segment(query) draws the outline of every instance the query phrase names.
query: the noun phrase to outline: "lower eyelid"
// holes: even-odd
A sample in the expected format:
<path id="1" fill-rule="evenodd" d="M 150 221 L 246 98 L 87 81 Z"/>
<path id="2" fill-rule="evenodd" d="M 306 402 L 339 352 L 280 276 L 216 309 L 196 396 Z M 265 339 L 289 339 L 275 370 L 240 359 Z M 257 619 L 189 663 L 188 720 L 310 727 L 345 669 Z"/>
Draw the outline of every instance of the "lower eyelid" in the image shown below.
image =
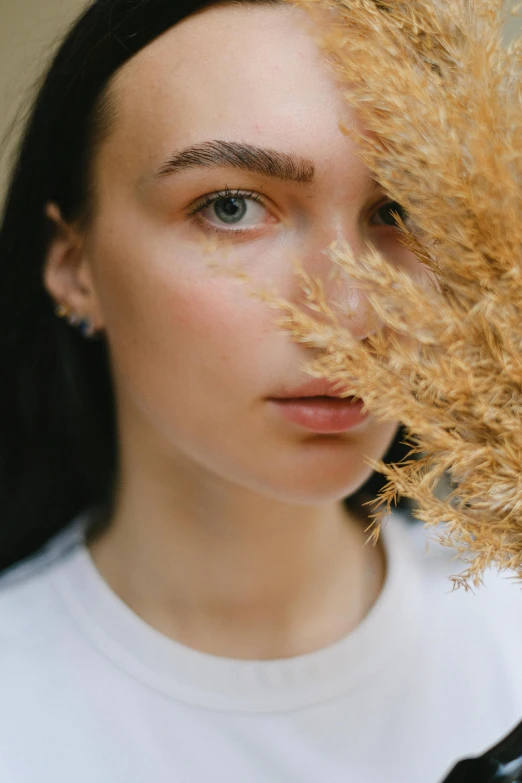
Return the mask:
<path id="1" fill-rule="evenodd" d="M 243 235 L 251 237 L 265 228 L 266 223 L 249 227 L 229 228 L 221 228 L 215 224 L 206 219 L 198 212 L 191 216 L 188 217 L 193 219 L 205 232 L 231 237 Z"/>
<path id="2" fill-rule="evenodd" d="M 236 237 L 243 235 L 248 235 L 252 238 L 252 234 L 256 232 L 257 229 L 222 229 L 210 223 L 206 223 L 204 230 L 209 233 L 216 234 L 229 238 Z"/>

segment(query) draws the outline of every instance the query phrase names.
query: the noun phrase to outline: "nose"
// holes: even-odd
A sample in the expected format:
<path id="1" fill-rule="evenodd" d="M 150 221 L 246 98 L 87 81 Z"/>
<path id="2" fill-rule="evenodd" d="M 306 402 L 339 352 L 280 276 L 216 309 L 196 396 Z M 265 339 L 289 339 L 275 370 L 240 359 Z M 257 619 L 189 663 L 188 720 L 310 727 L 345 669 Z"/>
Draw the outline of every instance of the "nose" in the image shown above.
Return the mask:
<path id="1" fill-rule="evenodd" d="M 349 245 L 356 259 L 364 255 L 366 248 L 365 240 L 356 226 L 344 231 L 336 230 L 324 231 L 309 237 L 298 258 L 299 265 L 308 278 L 319 281 L 326 305 L 330 308 L 341 326 L 357 338 L 363 340 L 383 327 L 383 322 L 374 310 L 360 284 L 343 269 L 326 255 L 325 250 L 336 240 L 341 240 Z M 328 323 L 328 316 L 316 310 L 316 302 L 309 301 L 303 286 L 305 282 L 302 275 L 295 273 L 294 296 L 297 303 L 316 320 L 322 323 Z M 313 290 L 317 291 L 317 286 L 313 285 Z"/>

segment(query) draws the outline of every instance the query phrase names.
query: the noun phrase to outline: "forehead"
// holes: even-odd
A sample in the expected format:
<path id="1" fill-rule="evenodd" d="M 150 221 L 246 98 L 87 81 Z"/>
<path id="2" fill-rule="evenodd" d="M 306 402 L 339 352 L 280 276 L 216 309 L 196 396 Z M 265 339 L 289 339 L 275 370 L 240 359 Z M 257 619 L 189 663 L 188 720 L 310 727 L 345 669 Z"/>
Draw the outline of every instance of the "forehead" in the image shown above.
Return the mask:
<path id="1" fill-rule="evenodd" d="M 117 98 L 117 117 L 109 142 L 113 156 L 125 154 L 153 166 L 182 145 L 194 144 L 212 138 L 230 139 L 282 149 L 318 138 L 325 145 L 330 135 L 340 134 L 338 123 L 346 118 L 338 91 L 310 31 L 308 18 L 303 11 L 285 4 L 273 5 L 238 4 L 212 7 L 181 22 L 143 50 L 121 69 L 112 88 Z"/>

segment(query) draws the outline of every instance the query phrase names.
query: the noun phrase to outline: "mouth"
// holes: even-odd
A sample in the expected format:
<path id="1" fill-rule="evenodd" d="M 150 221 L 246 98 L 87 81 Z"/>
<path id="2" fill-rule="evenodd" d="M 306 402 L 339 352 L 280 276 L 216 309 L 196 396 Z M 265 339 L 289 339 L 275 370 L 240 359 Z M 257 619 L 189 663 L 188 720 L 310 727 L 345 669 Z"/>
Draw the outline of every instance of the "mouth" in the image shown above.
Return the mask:
<path id="1" fill-rule="evenodd" d="M 358 399 L 353 396 L 346 397 L 342 396 L 350 382 L 350 378 L 344 380 L 345 385 L 342 389 L 343 384 L 338 381 L 336 382 L 321 378 L 313 379 L 312 378 L 298 385 L 285 387 L 281 389 L 272 398 L 283 399 L 303 400 L 312 398 L 353 400 Z"/>
<path id="2" fill-rule="evenodd" d="M 271 399 L 271 401 L 283 418 L 310 431 L 320 434 L 336 434 L 349 431 L 364 423 L 368 418 L 369 414 L 363 411 L 363 401 L 355 397 L 335 397 L 327 395 L 316 395 L 303 397 Z"/>

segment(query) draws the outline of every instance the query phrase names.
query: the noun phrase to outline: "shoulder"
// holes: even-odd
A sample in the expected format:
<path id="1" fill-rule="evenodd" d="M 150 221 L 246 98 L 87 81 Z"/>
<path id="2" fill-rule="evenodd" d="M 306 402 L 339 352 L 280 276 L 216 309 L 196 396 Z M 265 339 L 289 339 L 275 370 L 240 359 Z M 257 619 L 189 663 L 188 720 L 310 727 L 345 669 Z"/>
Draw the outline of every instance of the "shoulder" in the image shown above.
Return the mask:
<path id="1" fill-rule="evenodd" d="M 0 659 L 12 649 L 23 643 L 24 637 L 30 636 L 32 640 L 40 633 L 45 633 L 57 612 L 57 603 L 51 583 L 52 574 L 76 547 L 81 539 L 83 519 L 78 518 L 54 538 L 36 554 L 12 567 L 0 575 Z"/>
<path id="2" fill-rule="evenodd" d="M 448 656 L 454 660 L 459 657 L 458 648 L 470 654 L 474 651 L 476 661 L 483 660 L 485 668 L 494 661 L 506 664 L 506 668 L 515 674 L 522 695 L 522 671 L 519 664 L 522 653 L 522 583 L 519 576 L 513 571 L 499 571 L 493 568 L 486 570 L 479 586 L 455 587 L 451 577 L 458 576 L 466 570 L 466 564 L 454 549 L 441 545 L 436 539 L 436 531 L 426 529 L 422 523 L 410 523 L 400 518 L 396 535 L 408 551 L 410 560 L 418 570 L 417 584 L 421 594 L 419 602 L 425 623 L 426 635 L 439 650 L 445 648 Z"/>
<path id="3" fill-rule="evenodd" d="M 55 686 L 63 677 L 75 638 L 67 612 L 54 585 L 56 573 L 67 564 L 77 551 L 83 536 L 83 522 L 75 520 L 36 554 L 7 570 L 0 577 L 0 689 L 1 697 L 0 720 L 0 757 L 10 742 L 15 742 L 17 734 L 30 724 L 42 720 L 46 707 L 50 708 L 60 698 Z"/>
<path id="4" fill-rule="evenodd" d="M 62 720 L 64 715 L 73 716 L 74 698 L 80 701 L 84 693 L 76 690 L 81 660 L 74 630 L 54 584 L 57 572 L 68 563 L 78 549 L 78 528 L 73 523 L 39 552 L 0 574 L 0 779 L 5 780 L 32 779 L 37 773 L 32 767 L 34 758 L 46 759 L 54 751 L 44 738 L 66 732 L 69 726 Z M 20 770 L 30 769 L 26 777 Z"/>
<path id="5" fill-rule="evenodd" d="M 508 583 L 515 587 L 516 593 L 517 574 L 513 571 L 506 571 L 498 572 L 493 568 L 487 569 L 484 573 L 482 585 L 476 588 L 465 589 L 460 587 L 453 590 L 452 576 L 457 576 L 465 571 L 466 565 L 454 548 L 441 545 L 437 539 L 438 534 L 444 530 L 444 524 L 433 528 L 428 528 L 423 523 L 412 518 L 405 512 L 394 511 L 385 522 L 386 525 L 391 525 L 393 529 L 391 536 L 408 549 L 411 555 L 420 565 L 428 580 L 434 580 L 445 579 L 448 589 L 455 594 L 477 594 L 485 589 L 493 590 L 497 587 L 502 590 Z M 522 587 L 522 574 L 517 584 Z M 518 593 L 522 598 L 522 592 L 518 589 Z"/>
<path id="6" fill-rule="evenodd" d="M 437 539 L 437 530 L 428 529 L 420 522 L 410 521 L 405 514 L 394 513 L 387 524 L 394 526 L 391 535 L 395 547 L 406 551 L 406 562 L 417 570 L 419 586 L 422 592 L 426 608 L 444 612 L 448 620 L 456 614 L 471 622 L 487 618 L 489 624 L 501 624 L 506 626 L 506 634 L 510 629 L 522 632 L 522 577 L 513 571 L 502 571 L 492 568 L 485 570 L 479 586 L 455 586 L 452 578 L 460 575 L 466 570 L 466 564 L 454 549 L 441 545 Z"/>

